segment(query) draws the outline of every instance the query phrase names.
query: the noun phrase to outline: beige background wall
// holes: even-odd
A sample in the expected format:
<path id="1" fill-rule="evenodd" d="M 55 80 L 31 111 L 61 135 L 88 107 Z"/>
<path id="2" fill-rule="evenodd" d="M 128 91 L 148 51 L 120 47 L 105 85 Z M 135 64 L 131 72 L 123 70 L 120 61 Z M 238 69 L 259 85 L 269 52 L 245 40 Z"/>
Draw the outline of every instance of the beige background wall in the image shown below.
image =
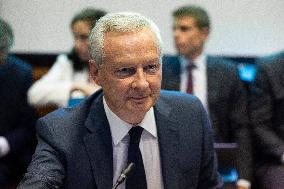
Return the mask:
<path id="1" fill-rule="evenodd" d="M 212 54 L 227 55 L 248 56 L 263 55 L 279 51 L 284 48 L 284 1 L 282 0 L 142 0 L 40 0 L 0 0 L 0 16 L 10 22 L 15 31 L 16 39 L 13 49 L 14 52 L 33 52 L 55 53 L 68 51 L 72 46 L 72 38 L 69 26 L 70 21 L 74 13 L 88 6 L 92 6 L 105 9 L 107 11 L 137 11 L 153 19 L 160 28 L 164 42 L 166 53 L 175 53 L 172 37 L 172 21 L 171 14 L 172 10 L 181 5 L 190 3 L 200 5 L 208 11 L 211 17 L 212 23 L 212 31 L 207 46 L 207 51 Z"/>

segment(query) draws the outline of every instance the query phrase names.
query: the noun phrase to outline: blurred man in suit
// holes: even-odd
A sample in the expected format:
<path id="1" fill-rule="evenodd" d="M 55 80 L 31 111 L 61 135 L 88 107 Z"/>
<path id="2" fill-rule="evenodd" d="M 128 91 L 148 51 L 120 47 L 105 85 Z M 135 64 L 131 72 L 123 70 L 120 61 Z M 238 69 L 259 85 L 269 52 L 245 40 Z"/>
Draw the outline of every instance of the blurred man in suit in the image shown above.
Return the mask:
<path id="1" fill-rule="evenodd" d="M 284 50 L 283 52 L 267 57 L 257 59 L 258 66 L 256 78 L 251 88 L 251 99 L 250 104 L 251 114 L 251 118 L 254 128 L 254 134 L 256 141 L 256 157 L 255 155 L 256 163 L 256 172 L 257 180 L 261 189 L 280 189 L 284 188 L 284 112 L 284 57 Z"/>
<path id="2" fill-rule="evenodd" d="M 11 27 L 4 20 L 0 19 L 0 188 L 4 189 L 13 183 L 14 184 L 20 180 L 22 175 L 26 170 L 26 168 L 31 159 L 35 144 L 35 134 L 34 129 L 36 117 L 32 109 L 27 103 L 27 91 L 32 83 L 32 74 L 30 66 L 16 58 L 8 55 L 8 53 L 13 43 L 14 39 L 13 33 Z"/>
<path id="3" fill-rule="evenodd" d="M 93 80 L 103 88 L 73 108 L 59 110 L 43 118 L 38 122 L 37 129 L 39 142 L 32 162 L 21 184 L 18 189 L 41 188 L 54 188 L 85 189 L 90 188 L 107 189 L 112 188 L 123 169 L 131 162 L 136 162 L 133 172 L 119 188 L 136 189 L 148 188 L 153 189 L 177 189 L 186 188 L 211 189 L 220 188 L 222 184 L 216 169 L 216 161 L 209 122 L 205 111 L 198 99 L 190 95 L 168 92 L 160 92 L 161 82 L 161 60 L 162 50 L 160 33 L 156 25 L 151 21 L 138 13 L 115 13 L 108 14 L 100 19 L 93 30 L 91 36 L 92 60 L 90 60 L 90 69 Z"/>
<path id="4" fill-rule="evenodd" d="M 247 101 L 247 93 L 239 77 L 236 66 L 230 62 L 219 58 L 207 56 L 204 51 L 204 47 L 209 35 L 210 29 L 210 22 L 209 17 L 205 10 L 200 7 L 199 6 L 183 6 L 174 11 L 173 15 L 174 21 L 174 37 L 176 48 L 179 54 L 176 56 L 165 56 L 163 59 L 163 70 L 162 89 L 173 90 L 178 90 L 196 95 L 202 102 L 209 112 L 215 133 L 215 141 L 219 143 L 238 143 L 237 156 L 237 169 L 239 176 L 238 186 L 249 188 L 251 179 L 251 170 L 252 164 L 250 136 L 250 132 L 248 126 Z"/>

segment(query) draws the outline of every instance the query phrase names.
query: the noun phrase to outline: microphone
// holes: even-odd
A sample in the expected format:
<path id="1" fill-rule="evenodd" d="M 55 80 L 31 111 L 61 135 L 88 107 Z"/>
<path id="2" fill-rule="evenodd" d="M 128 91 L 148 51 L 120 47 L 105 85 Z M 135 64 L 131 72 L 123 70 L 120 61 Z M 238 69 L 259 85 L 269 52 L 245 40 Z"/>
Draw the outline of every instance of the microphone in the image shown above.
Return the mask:
<path id="1" fill-rule="evenodd" d="M 129 175 L 134 169 L 135 168 L 135 164 L 132 162 L 129 164 L 128 165 L 124 170 L 123 169 L 115 184 L 112 188 L 112 189 L 116 189 L 121 183 L 125 181 Z"/>

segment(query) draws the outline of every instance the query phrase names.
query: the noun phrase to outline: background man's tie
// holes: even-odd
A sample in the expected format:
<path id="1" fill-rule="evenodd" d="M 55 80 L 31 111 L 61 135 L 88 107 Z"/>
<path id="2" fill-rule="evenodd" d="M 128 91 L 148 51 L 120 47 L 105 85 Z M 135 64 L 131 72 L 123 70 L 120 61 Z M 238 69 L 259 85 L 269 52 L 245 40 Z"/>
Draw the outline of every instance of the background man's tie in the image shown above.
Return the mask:
<path id="1" fill-rule="evenodd" d="M 143 128 L 139 126 L 135 126 L 130 129 L 129 133 L 130 139 L 128 150 L 128 164 L 132 162 L 135 163 L 135 167 L 131 175 L 127 178 L 126 183 L 126 189 L 147 189 L 147 185 L 145 171 L 142 157 L 141 152 L 139 148 L 139 144 L 142 132 L 143 132 Z"/>
<path id="2" fill-rule="evenodd" d="M 187 93 L 192 94 L 193 94 L 193 78 L 192 74 L 193 70 L 195 67 L 194 63 L 191 61 L 189 61 L 189 63 L 187 67 L 188 71 L 188 80 L 187 89 Z"/>

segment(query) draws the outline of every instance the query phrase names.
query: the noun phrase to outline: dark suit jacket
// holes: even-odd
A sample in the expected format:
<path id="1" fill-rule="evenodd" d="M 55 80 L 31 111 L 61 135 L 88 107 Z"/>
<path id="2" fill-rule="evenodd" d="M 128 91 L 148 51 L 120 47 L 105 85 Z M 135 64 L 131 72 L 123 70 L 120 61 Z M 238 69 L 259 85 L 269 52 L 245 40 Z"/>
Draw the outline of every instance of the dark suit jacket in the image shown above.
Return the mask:
<path id="1" fill-rule="evenodd" d="M 252 155 L 250 130 L 248 126 L 249 120 L 247 110 L 247 93 L 239 77 L 236 66 L 230 62 L 220 58 L 214 57 L 207 57 L 207 65 L 206 63 L 207 71 L 207 100 L 209 108 L 209 113 L 215 133 L 215 142 L 227 143 L 236 142 L 239 146 L 236 153 L 237 167 L 240 178 L 248 179 L 251 180 L 252 174 Z M 169 90 L 180 90 L 180 81 L 181 65 L 178 56 L 165 56 L 163 59 L 163 73 L 162 88 Z"/>
<path id="2" fill-rule="evenodd" d="M 35 140 L 35 126 L 36 118 L 34 112 L 27 103 L 27 96 L 26 94 L 28 89 L 32 83 L 32 76 L 31 67 L 24 63 L 14 57 L 8 57 L 7 62 L 4 64 L 0 65 L 0 136 L 4 136 L 8 141 L 10 147 L 10 151 L 7 155 L 0 159 L 0 186 L 13 180 L 20 176 L 24 173 L 33 153 Z"/>
<path id="3" fill-rule="evenodd" d="M 251 114 L 251 119 L 254 126 L 254 132 L 256 136 L 257 142 L 256 149 L 257 147 L 257 153 L 256 160 L 260 166 L 266 163 L 273 163 L 280 164 L 281 155 L 284 153 L 284 84 L 284 50 L 283 52 L 274 56 L 262 58 L 258 59 L 257 63 L 258 63 L 256 79 L 251 88 L 251 100 L 250 104 Z"/>
<path id="4" fill-rule="evenodd" d="M 79 188 L 86 189 L 108 189 L 112 187 L 113 175 L 113 155 L 111 134 L 108 121 L 104 110 L 102 98 L 102 92 L 98 91 L 75 107 L 70 109 L 61 109 L 39 120 L 37 130 L 39 142 L 32 162 L 21 184 L 18 189 L 41 188 L 62 188 L 75 189 Z M 171 93 L 167 92 L 162 92 L 161 96 L 154 107 L 161 158 L 162 172 L 165 189 L 181 189 L 198 188 L 207 189 L 216 188 L 220 183 L 216 169 L 216 164 L 210 127 L 206 114 L 202 107 L 200 102 L 191 96 Z M 187 114 L 183 113 L 187 110 Z"/>

